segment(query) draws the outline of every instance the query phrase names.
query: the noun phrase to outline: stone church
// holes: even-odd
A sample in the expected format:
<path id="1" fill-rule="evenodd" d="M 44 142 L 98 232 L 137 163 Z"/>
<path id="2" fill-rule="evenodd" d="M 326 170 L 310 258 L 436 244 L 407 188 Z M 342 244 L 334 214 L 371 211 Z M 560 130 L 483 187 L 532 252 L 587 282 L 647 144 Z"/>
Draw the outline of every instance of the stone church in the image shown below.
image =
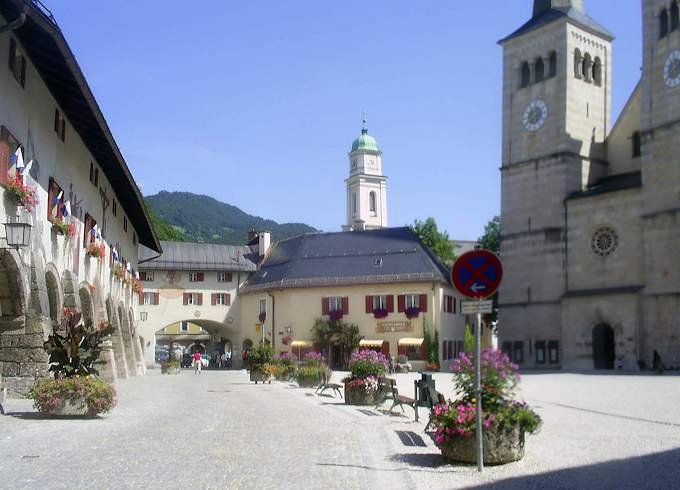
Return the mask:
<path id="1" fill-rule="evenodd" d="M 642 0 L 643 56 L 641 78 L 617 121 L 611 122 L 612 59 L 613 34 L 587 14 L 582 0 L 535 0 L 531 20 L 501 41 L 504 62 L 502 161 L 502 255 L 506 273 L 500 293 L 501 346 L 523 367 L 580 369 L 649 368 L 654 351 L 658 351 L 667 367 L 680 363 L 680 253 L 677 247 L 680 242 L 680 28 L 679 0 Z"/>

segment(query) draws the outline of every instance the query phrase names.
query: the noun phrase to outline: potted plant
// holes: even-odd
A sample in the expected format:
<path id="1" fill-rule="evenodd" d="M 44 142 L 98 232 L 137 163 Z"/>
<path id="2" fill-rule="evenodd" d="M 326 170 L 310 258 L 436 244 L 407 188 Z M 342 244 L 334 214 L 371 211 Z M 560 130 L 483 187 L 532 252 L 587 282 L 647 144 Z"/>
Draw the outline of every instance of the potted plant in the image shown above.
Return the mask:
<path id="1" fill-rule="evenodd" d="M 287 335 L 283 337 L 282 340 L 283 345 L 290 345 L 292 341 L 292 337 L 291 335 Z"/>
<path id="2" fill-rule="evenodd" d="M 482 388 L 481 402 L 482 408 L 484 452 L 484 464 L 494 465 L 503 464 L 521 459 L 524 454 L 525 433 L 536 433 L 541 427 L 541 417 L 528 406 L 512 398 L 519 379 L 516 365 L 510 362 L 508 356 L 500 351 L 487 349 L 483 351 L 481 360 Z M 445 458 L 450 461 L 472 463 L 476 462 L 476 444 L 475 440 L 476 424 L 475 412 L 476 406 L 474 379 L 474 364 L 472 356 L 462 353 L 452 364 L 457 393 L 461 397 L 454 401 L 435 405 L 431 416 L 435 429 L 435 441 Z"/>
<path id="3" fill-rule="evenodd" d="M 372 405 L 376 403 L 378 394 L 378 379 L 387 373 L 389 364 L 386 356 L 379 352 L 365 349 L 365 350 L 355 350 L 350 357 L 349 363 L 350 375 L 343 380 L 345 387 L 345 403 L 352 405 Z"/>
<path id="4" fill-rule="evenodd" d="M 260 323 L 264 323 L 266 319 L 266 311 L 265 313 L 264 311 L 260 313 L 258 317 Z"/>
<path id="5" fill-rule="evenodd" d="M 373 312 L 374 318 L 379 319 L 386 318 L 388 315 L 388 310 L 384 308 L 378 308 L 373 310 Z"/>
<path id="6" fill-rule="evenodd" d="M 167 360 L 161 363 L 161 374 L 179 374 L 180 372 L 181 365 L 179 360 L 172 357 Z"/>
<path id="7" fill-rule="evenodd" d="M 297 368 L 297 357 L 293 354 L 283 352 L 274 357 L 273 362 L 278 368 L 274 374 L 276 379 L 280 381 L 286 381 L 293 377 Z"/>
<path id="8" fill-rule="evenodd" d="M 297 369 L 296 376 L 296 380 L 300 388 L 316 387 L 319 384 L 321 372 L 330 375 L 330 370 L 326 364 L 324 356 L 318 352 L 308 352 L 303 358 L 302 365 Z"/>
<path id="9" fill-rule="evenodd" d="M 115 405 L 115 390 L 104 381 L 98 378 L 97 365 L 105 363 L 100 358 L 102 343 L 105 337 L 113 333 L 114 329 L 109 323 L 103 322 L 94 328 L 91 323 L 81 324 L 81 314 L 65 307 L 60 333 L 52 333 L 44 344 L 44 348 L 49 355 L 50 366 L 49 371 L 53 373 L 54 379 L 39 379 L 35 383 L 31 393 L 35 406 L 40 412 L 51 415 L 82 415 L 92 416 L 110 411 Z"/>
<path id="10" fill-rule="evenodd" d="M 331 310 L 333 311 L 329 311 L 329 319 L 332 321 L 338 321 L 342 319 L 344 315 L 342 310 Z"/>
<path id="11" fill-rule="evenodd" d="M 140 280 L 133 276 L 130 279 L 132 290 L 135 294 L 143 293 L 143 287 Z"/>
<path id="12" fill-rule="evenodd" d="M 92 242 L 87 245 L 86 251 L 86 255 L 89 257 L 95 258 L 100 261 L 104 259 L 106 253 L 105 249 L 105 245 L 103 243 L 99 244 L 95 243 L 96 242 Z"/>
<path id="13" fill-rule="evenodd" d="M 266 373 L 264 369 L 264 366 L 271 363 L 273 356 L 273 349 L 269 344 L 261 343 L 260 345 L 250 351 L 247 360 L 247 366 L 250 376 L 250 380 L 256 383 L 259 381 L 271 381 L 271 375 Z"/>
<path id="14" fill-rule="evenodd" d="M 405 309 L 405 316 L 409 319 L 417 318 L 419 315 L 421 311 L 419 307 L 415 306 L 412 306 Z"/>
<path id="15" fill-rule="evenodd" d="M 111 270 L 113 277 L 122 282 L 125 276 L 125 270 L 122 265 L 118 263 L 114 263 L 111 267 Z"/>
<path id="16" fill-rule="evenodd" d="M 5 186 L 5 193 L 13 199 L 17 205 L 22 206 L 30 213 L 39 203 L 37 196 L 37 192 L 35 188 L 24 184 L 22 176 L 18 173 L 7 173 L 7 182 Z"/>
<path id="17" fill-rule="evenodd" d="M 67 236 L 65 237 L 70 238 L 74 236 L 76 231 L 76 227 L 75 223 L 67 223 L 61 218 L 56 218 L 52 223 L 52 227 L 55 232 L 60 235 Z"/>

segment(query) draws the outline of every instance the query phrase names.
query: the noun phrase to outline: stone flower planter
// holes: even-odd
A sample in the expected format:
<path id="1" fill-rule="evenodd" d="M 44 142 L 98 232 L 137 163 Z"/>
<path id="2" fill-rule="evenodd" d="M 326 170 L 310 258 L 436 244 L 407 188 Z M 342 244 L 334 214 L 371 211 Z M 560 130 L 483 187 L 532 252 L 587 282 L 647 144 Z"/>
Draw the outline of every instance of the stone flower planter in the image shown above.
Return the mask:
<path id="1" fill-rule="evenodd" d="M 265 374 L 264 372 L 257 370 L 251 370 L 250 373 L 250 381 L 252 381 L 256 383 L 260 382 L 264 383 L 266 382 L 271 383 L 271 382 L 274 378 L 273 376 Z"/>
<path id="2" fill-rule="evenodd" d="M 511 429 L 502 431 L 496 429 L 484 430 L 483 437 L 483 456 L 485 465 L 500 465 L 520 460 L 524 455 L 525 432 L 519 426 Z M 447 461 L 476 464 L 476 440 L 474 435 L 467 437 L 457 437 L 452 441 L 440 446 L 442 455 Z"/>
<path id="3" fill-rule="evenodd" d="M 378 398 L 378 391 L 369 391 L 368 393 L 363 385 L 359 386 L 351 387 L 345 384 L 344 391 L 345 404 L 352 405 L 366 406 L 371 405 L 376 405 Z"/>
<path id="4" fill-rule="evenodd" d="M 89 411 L 85 397 L 77 397 L 75 398 L 67 399 L 62 402 L 60 406 L 57 407 L 49 414 L 53 416 L 95 416 Z"/>
<path id="5" fill-rule="evenodd" d="M 318 386 L 319 382 L 318 376 L 310 377 L 306 377 L 298 376 L 297 379 L 297 383 L 300 388 L 310 388 Z"/>

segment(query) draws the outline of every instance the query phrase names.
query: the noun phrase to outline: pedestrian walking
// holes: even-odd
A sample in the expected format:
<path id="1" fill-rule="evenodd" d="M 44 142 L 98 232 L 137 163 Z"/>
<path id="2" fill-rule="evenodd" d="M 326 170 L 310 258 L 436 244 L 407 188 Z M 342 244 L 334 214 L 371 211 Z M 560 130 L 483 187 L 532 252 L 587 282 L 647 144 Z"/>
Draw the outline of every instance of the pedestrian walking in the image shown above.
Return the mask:
<path id="1" fill-rule="evenodd" d="M 226 352 L 224 353 L 222 353 L 220 357 L 220 368 L 225 369 L 227 366 L 227 357 Z"/>
<path id="2" fill-rule="evenodd" d="M 232 353 L 229 349 L 229 351 L 226 351 L 225 356 L 226 354 L 226 368 L 231 368 L 232 358 Z"/>
<path id="3" fill-rule="evenodd" d="M 248 360 L 249 354 L 248 350 L 244 350 L 242 356 L 243 364 L 243 366 L 246 370 L 248 367 Z"/>
<path id="4" fill-rule="evenodd" d="M 197 351 L 196 351 L 193 356 L 193 361 L 195 372 L 195 374 L 200 374 L 201 372 L 202 366 L 201 353 Z"/>

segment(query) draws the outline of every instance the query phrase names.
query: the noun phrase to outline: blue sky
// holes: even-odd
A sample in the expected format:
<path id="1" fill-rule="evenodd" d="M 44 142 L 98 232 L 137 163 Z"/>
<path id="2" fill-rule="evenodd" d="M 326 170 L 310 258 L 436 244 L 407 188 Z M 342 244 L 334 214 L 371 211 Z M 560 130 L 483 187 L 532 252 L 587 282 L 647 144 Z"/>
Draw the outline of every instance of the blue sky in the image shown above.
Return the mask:
<path id="1" fill-rule="evenodd" d="M 369 131 L 380 143 L 388 186 L 388 216 L 391 227 L 432 216 L 453 238 L 474 239 L 481 234 L 485 223 L 500 210 L 501 48 L 495 43 L 530 18 L 533 0 L 490 0 L 485 2 L 384 0 L 327 2 L 316 0 L 180 1 L 122 0 L 94 3 L 90 0 L 43 0 L 55 15 L 81 65 L 133 173 L 146 195 L 163 190 L 183 190 L 210 195 L 251 213 L 282 222 L 301 221 L 326 231 L 338 230 L 345 220 L 345 180 L 348 170 L 347 153 L 354 138 L 360 133 L 362 110 L 367 112 Z M 614 46 L 613 117 L 617 117 L 639 78 L 641 62 L 640 0 L 585 0 L 588 13 L 618 36 Z"/>

